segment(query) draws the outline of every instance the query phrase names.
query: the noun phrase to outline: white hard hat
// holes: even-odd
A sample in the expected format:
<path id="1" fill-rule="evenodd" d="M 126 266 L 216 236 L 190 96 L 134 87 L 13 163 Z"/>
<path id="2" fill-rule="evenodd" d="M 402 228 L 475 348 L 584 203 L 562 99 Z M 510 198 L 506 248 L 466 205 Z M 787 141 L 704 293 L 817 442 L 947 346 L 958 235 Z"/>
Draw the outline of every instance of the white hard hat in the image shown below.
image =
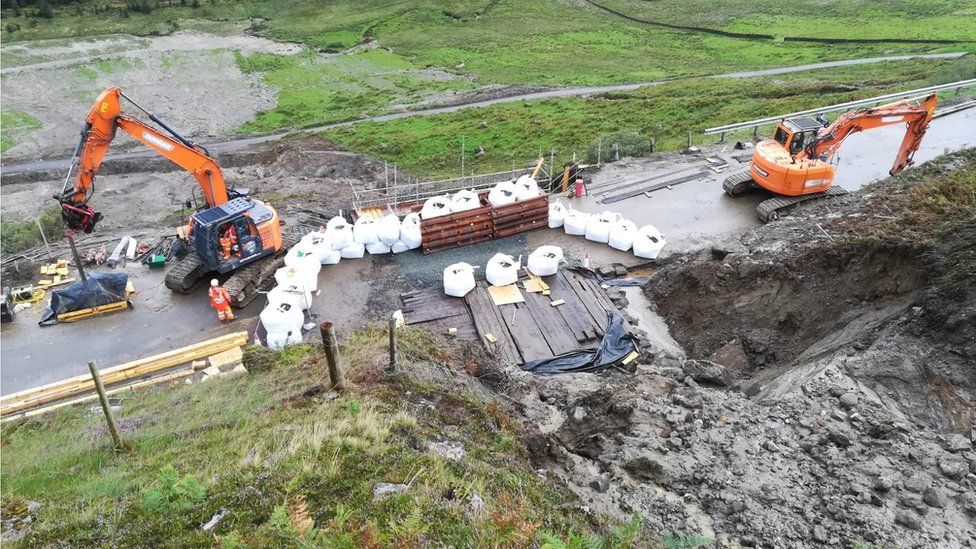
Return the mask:
<path id="1" fill-rule="evenodd" d="M 212 279 L 210 283 L 211 285 L 211 286 L 215 287 L 218 286 L 218 280 L 216 279 Z"/>

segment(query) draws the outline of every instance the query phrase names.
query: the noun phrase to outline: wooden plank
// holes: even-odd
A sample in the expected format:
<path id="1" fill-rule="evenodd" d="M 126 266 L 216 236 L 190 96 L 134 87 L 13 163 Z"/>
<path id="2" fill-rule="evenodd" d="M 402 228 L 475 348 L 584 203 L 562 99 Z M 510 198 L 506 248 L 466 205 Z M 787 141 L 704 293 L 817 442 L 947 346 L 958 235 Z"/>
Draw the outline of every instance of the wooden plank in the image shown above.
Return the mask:
<path id="1" fill-rule="evenodd" d="M 505 286 L 488 286 L 488 292 L 495 306 L 524 302 L 525 300 L 518 288 L 517 283 Z"/>
<path id="2" fill-rule="evenodd" d="M 104 383 L 108 385 L 175 366 L 208 356 L 235 346 L 239 347 L 247 343 L 247 332 L 237 332 L 150 357 L 141 359 L 100 371 Z M 81 375 L 42 386 L 22 391 L 0 398 L 0 415 L 5 415 L 93 390 L 94 386 L 90 375 Z"/>
<path id="3" fill-rule="evenodd" d="M 568 270 L 559 271 L 566 279 L 570 286 L 578 297 L 579 301 L 594 320 L 600 328 L 600 335 L 602 336 L 606 322 L 606 310 L 600 302 L 591 285 L 587 284 L 587 279 Z"/>
<path id="4" fill-rule="evenodd" d="M 543 334 L 525 303 L 517 303 L 498 307 L 499 312 L 521 355 L 524 362 L 528 362 L 536 360 L 543 360 L 554 356 Z"/>
<path id="5" fill-rule="evenodd" d="M 575 292 L 560 271 L 556 274 L 545 278 L 551 289 L 550 298 L 554 300 L 565 300 L 565 305 L 556 308 L 560 314 L 570 327 L 578 342 L 587 342 L 601 337 L 603 333 L 602 326 L 596 322 L 582 304 Z"/>
<path id="6" fill-rule="evenodd" d="M 553 355 L 558 355 L 579 349 L 577 340 L 572 330 L 557 309 L 551 306 L 549 298 L 540 294 L 527 294 L 525 302 L 528 309 L 540 330 Z"/>
<path id="7" fill-rule="evenodd" d="M 464 299 L 470 310 L 472 318 L 480 338 L 487 349 L 495 354 L 499 359 L 508 364 L 522 364 L 522 359 L 506 327 L 498 314 L 497 308 L 492 305 L 484 285 L 479 285 L 466 295 Z M 496 341 L 491 343 L 485 334 L 491 334 Z"/>

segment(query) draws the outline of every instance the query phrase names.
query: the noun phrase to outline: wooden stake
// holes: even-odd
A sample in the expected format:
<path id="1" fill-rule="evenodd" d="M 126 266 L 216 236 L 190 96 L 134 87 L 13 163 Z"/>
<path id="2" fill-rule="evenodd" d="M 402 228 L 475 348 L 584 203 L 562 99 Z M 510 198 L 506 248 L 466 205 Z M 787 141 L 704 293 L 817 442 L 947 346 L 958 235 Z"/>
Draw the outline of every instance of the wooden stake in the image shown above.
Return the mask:
<path id="1" fill-rule="evenodd" d="M 389 321 L 389 365 L 388 372 L 391 374 L 396 374 L 398 365 L 397 362 L 397 338 L 396 334 L 397 326 L 397 321 L 396 317 L 391 317 Z"/>
<path id="2" fill-rule="evenodd" d="M 98 369 L 96 361 L 89 361 L 88 365 L 107 423 L 110 432 L 117 450 L 122 450 L 124 445 L 117 428 L 111 409 Z"/>
<path id="3" fill-rule="evenodd" d="M 338 347 L 338 343 L 334 333 L 333 323 L 329 322 L 324 322 L 320 324 L 320 331 L 325 355 L 327 360 L 329 372 L 331 388 L 340 392 L 345 390 L 345 384 L 341 368 Z"/>

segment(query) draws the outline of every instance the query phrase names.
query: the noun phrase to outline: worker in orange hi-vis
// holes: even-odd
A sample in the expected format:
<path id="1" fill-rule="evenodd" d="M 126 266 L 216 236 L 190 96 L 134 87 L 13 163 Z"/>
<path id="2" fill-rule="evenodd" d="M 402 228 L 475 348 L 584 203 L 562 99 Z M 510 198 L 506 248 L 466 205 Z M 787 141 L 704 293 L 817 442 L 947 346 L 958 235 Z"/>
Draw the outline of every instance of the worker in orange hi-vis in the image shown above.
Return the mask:
<path id="1" fill-rule="evenodd" d="M 225 260 L 229 259 L 231 255 L 232 245 L 231 240 L 224 234 L 219 240 L 222 252 L 222 259 Z"/>
<path id="2" fill-rule="evenodd" d="M 217 310 L 218 317 L 220 321 L 230 321 L 235 319 L 230 306 L 230 298 L 229 294 L 225 288 L 220 286 L 217 279 L 212 279 L 209 291 L 209 295 L 211 302 L 211 306 Z"/>

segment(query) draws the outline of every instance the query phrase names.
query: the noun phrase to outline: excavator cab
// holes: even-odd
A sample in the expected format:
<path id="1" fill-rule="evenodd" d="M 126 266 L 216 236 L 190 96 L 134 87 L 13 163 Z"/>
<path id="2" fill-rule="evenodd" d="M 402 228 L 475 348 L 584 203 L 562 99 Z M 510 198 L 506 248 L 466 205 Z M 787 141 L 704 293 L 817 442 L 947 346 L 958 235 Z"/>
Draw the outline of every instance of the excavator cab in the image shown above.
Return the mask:
<path id="1" fill-rule="evenodd" d="M 773 139 L 788 150 L 790 155 L 794 156 L 798 154 L 815 139 L 822 128 L 822 124 L 813 118 L 805 117 L 786 119 L 778 125 Z"/>
<path id="2" fill-rule="evenodd" d="M 223 273 L 231 271 L 258 258 L 275 253 L 280 247 L 280 242 L 276 244 L 271 237 L 267 243 L 263 237 L 271 232 L 270 227 L 278 224 L 277 215 L 272 209 L 257 201 L 246 198 L 235 198 L 219 206 L 199 211 L 192 215 L 192 240 L 201 262 L 208 270 Z M 235 249 L 230 253 L 225 253 L 222 241 L 230 230 L 235 236 Z"/>

